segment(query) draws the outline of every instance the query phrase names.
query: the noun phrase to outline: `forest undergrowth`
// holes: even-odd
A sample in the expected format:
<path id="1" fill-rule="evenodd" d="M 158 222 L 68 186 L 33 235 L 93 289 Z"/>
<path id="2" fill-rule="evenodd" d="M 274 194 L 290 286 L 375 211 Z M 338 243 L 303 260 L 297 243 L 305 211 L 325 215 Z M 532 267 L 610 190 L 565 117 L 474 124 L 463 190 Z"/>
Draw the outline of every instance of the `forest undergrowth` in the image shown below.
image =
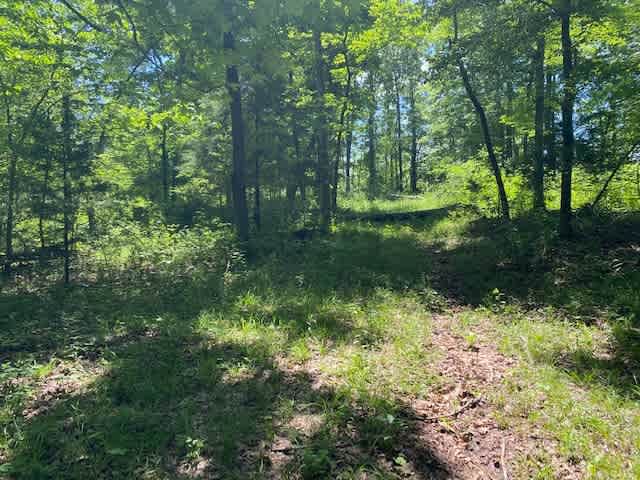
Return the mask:
<path id="1" fill-rule="evenodd" d="M 222 226 L 189 230 L 157 229 L 154 235 L 130 227 L 114 233 L 114 239 L 81 252 L 77 268 L 83 272 L 69 288 L 25 269 L 1 288 L 0 311 L 0 478 L 49 478 L 243 478 L 584 478 L 629 479 L 640 477 L 640 267 L 640 217 L 630 214 L 581 214 L 576 220 L 576 239 L 568 243 L 556 238 L 554 214 L 524 215 L 507 224 L 483 218 L 468 209 L 423 202 L 413 210 L 433 210 L 433 214 L 388 221 L 374 214 L 401 211 L 398 207 L 360 205 L 357 220 L 340 220 L 329 235 L 314 234 L 301 242 L 288 234 L 258 236 L 241 250 Z"/>

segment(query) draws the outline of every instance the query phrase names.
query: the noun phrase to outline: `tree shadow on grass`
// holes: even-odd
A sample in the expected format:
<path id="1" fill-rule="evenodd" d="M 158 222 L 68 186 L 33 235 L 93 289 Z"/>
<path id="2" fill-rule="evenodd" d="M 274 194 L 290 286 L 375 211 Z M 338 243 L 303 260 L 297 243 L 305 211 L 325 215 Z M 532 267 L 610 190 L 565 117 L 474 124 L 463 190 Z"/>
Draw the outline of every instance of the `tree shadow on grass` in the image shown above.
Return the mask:
<path id="1" fill-rule="evenodd" d="M 561 356 L 553 365 L 569 374 L 576 383 L 584 386 L 597 385 L 613 390 L 622 397 L 638 401 L 640 400 L 640 384 L 638 384 L 638 377 L 640 370 L 637 363 L 632 363 L 622 356 L 617 349 L 613 355 L 599 356 L 595 355 L 593 351 L 582 349 L 578 349 Z"/>
<path id="2" fill-rule="evenodd" d="M 412 422 L 401 415 L 402 406 L 371 399 L 356 404 L 338 390 L 314 388 L 314 379 L 283 369 L 267 339 L 245 342 L 223 341 L 197 330 L 196 320 L 202 311 L 212 311 L 237 328 L 252 322 L 286 331 L 285 350 L 303 335 L 313 334 L 344 343 L 362 337 L 375 344 L 384 332 L 364 330 L 355 324 L 349 310 L 366 304 L 375 309 L 375 293 L 381 289 L 423 295 L 434 287 L 446 301 L 478 305 L 496 288 L 509 299 L 570 309 L 577 299 L 580 306 L 599 307 L 606 302 L 632 314 L 638 277 L 624 260 L 621 270 L 610 270 L 607 256 L 585 274 L 581 255 L 595 251 L 586 240 L 571 247 L 559 245 L 552 239 L 535 242 L 535 230 L 517 224 L 507 228 L 485 221 L 475 222 L 461 240 L 453 244 L 437 238 L 422 239 L 421 232 L 435 228 L 443 216 L 381 228 L 357 224 L 340 229 L 335 235 L 302 244 L 288 244 L 263 256 L 221 290 L 221 272 L 200 279 L 168 279 L 159 283 L 102 284 L 29 294 L 4 295 L 0 301 L 3 314 L 0 327 L 3 361 L 24 358 L 46 361 L 53 356 L 85 358 L 105 367 L 103 376 L 75 391 L 37 400 L 37 412 L 22 425 L 13 445 L 10 461 L 16 478 L 188 478 L 249 478 L 254 477 L 333 478 L 366 472 L 380 476 L 403 475 L 398 457 L 411 434 Z M 426 448 L 411 458 L 414 478 L 447 478 L 449 466 Z M 317 426 L 302 434 L 291 422 L 301 415 Z M 601 248 L 626 248 L 633 240 L 623 235 Z M 617 372 L 609 362 L 597 369 Z"/>
<path id="3" fill-rule="evenodd" d="M 154 321 L 167 316 L 177 319 L 190 319 L 199 312 L 221 301 L 220 274 L 215 272 L 207 276 L 194 279 L 135 279 L 125 282 L 111 280 L 67 287 L 56 284 L 34 291 L 19 291 L 0 294 L 0 361 L 23 360 L 45 362 L 54 357 L 61 358 L 76 357 L 94 359 L 106 348 L 126 341 L 128 337 L 143 334 Z"/>
<path id="4" fill-rule="evenodd" d="M 513 220 L 510 224 L 488 219 L 476 219 L 456 238 L 440 238 L 430 231 L 437 231 L 439 222 L 447 218 L 444 211 L 432 217 L 414 221 L 392 222 L 374 227 L 366 223 L 346 224 L 334 235 L 295 246 L 273 255 L 261 265 L 274 285 L 279 286 L 298 278 L 300 284 L 299 291 L 309 290 L 319 292 L 327 298 L 333 295 L 345 301 L 374 298 L 377 289 L 416 294 L 425 298 L 425 308 L 438 308 L 442 302 L 475 307 L 481 305 L 500 310 L 514 308 L 519 311 L 552 309 L 551 315 L 589 324 L 609 320 L 614 331 L 611 358 L 604 361 L 594 358 L 592 362 L 571 361 L 582 370 L 581 376 L 606 385 L 617 385 L 616 390 L 624 394 L 637 391 L 637 384 L 633 379 L 640 376 L 640 352 L 638 345 L 640 326 L 640 216 L 631 214 L 623 216 L 581 216 L 576 221 L 576 236 L 572 242 L 560 242 L 555 233 L 557 219 L 555 214 L 524 216 Z"/>
<path id="5" fill-rule="evenodd" d="M 103 375 L 85 387 L 74 392 L 39 400 L 38 409 L 23 426 L 5 470 L 14 478 L 26 479 L 149 478 L 333 478 L 365 472 L 388 477 L 399 475 L 405 467 L 395 462 L 410 430 L 409 423 L 389 422 L 389 414 L 397 407 L 379 403 L 357 406 L 346 397 L 327 387 L 318 388 L 308 374 L 284 369 L 274 357 L 268 344 L 260 341 L 244 343 L 221 341 L 198 332 L 185 322 L 160 321 L 153 332 L 128 344 L 115 347 L 103 358 L 109 363 Z M 447 478 L 448 467 L 431 452 L 422 451 L 412 473 L 413 478 Z M 317 419 L 300 423 L 300 417 Z"/>

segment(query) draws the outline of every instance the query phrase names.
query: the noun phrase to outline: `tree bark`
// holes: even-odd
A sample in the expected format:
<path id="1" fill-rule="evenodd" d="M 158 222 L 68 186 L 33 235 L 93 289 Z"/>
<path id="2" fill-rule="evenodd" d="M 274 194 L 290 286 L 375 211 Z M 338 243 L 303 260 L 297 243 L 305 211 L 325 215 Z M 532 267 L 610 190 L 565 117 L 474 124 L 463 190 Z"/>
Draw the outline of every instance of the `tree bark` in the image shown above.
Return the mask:
<path id="1" fill-rule="evenodd" d="M 545 75 L 544 71 L 545 39 L 541 34 L 537 40 L 537 44 L 535 56 L 535 94 L 536 98 L 535 103 L 535 141 L 534 164 L 533 177 L 532 182 L 534 197 L 533 208 L 541 211 L 545 208 L 544 193 L 544 125 L 545 103 Z"/>
<path id="2" fill-rule="evenodd" d="M 51 152 L 47 149 L 45 155 L 47 156 L 45 166 L 43 181 L 39 210 L 38 222 L 39 240 L 41 249 L 44 250 L 46 243 L 44 232 L 44 218 L 47 198 L 49 194 L 49 179 L 52 160 L 51 156 L 52 156 Z"/>
<path id="3" fill-rule="evenodd" d="M 347 135 L 346 140 L 345 163 L 345 192 L 347 196 L 351 194 L 351 157 L 352 153 L 353 131 L 353 126 L 349 118 Z"/>
<path id="4" fill-rule="evenodd" d="M 563 141 L 561 153 L 561 197 L 559 233 L 562 238 L 569 238 L 572 234 L 572 171 L 573 167 L 575 138 L 574 133 L 573 118 L 576 89 L 575 83 L 571 34 L 571 0 L 563 0 L 562 7 L 560 11 L 563 66 L 563 78 L 564 82 L 563 89 L 562 112 L 562 135 Z"/>
<path id="5" fill-rule="evenodd" d="M 465 89 L 469 98 L 473 105 L 480 122 L 486 148 L 489 160 L 497 186 L 502 218 L 508 220 L 510 217 L 509 205 L 499 165 L 496 157 L 491 134 L 485 111 L 474 90 L 468 73 L 460 54 L 456 52 L 456 60 Z M 457 15 L 454 11 L 453 19 L 454 29 L 454 37 L 456 44 L 458 40 L 458 24 Z"/>
<path id="6" fill-rule="evenodd" d="M 295 102 L 291 101 L 291 133 L 294 150 L 294 163 L 289 162 L 289 167 L 287 170 L 287 180 L 286 193 L 288 204 L 289 213 L 294 213 L 296 194 L 298 189 L 299 177 L 298 171 L 302 162 L 301 155 L 298 115 Z M 289 85 L 293 87 L 293 73 L 289 71 Z"/>
<path id="7" fill-rule="evenodd" d="M 376 110 L 375 89 L 375 84 L 372 71 L 369 71 L 369 93 L 371 98 L 371 102 L 367 125 L 368 139 L 368 167 L 369 171 L 368 190 L 368 195 L 369 199 L 374 199 L 377 195 L 377 186 L 378 182 L 377 177 L 375 147 L 375 114 Z"/>
<path id="8" fill-rule="evenodd" d="M 330 180 L 329 176 L 330 168 L 330 162 L 328 150 L 328 130 L 326 109 L 325 102 L 325 68 L 321 40 L 321 33 L 318 27 L 315 27 L 313 32 L 314 50 L 315 56 L 316 96 L 317 115 L 318 149 L 317 175 L 319 214 L 319 228 L 321 232 L 328 232 L 330 223 Z"/>
<path id="9" fill-rule="evenodd" d="M 246 167 L 244 122 L 242 114 L 242 98 L 237 65 L 229 64 L 226 69 L 226 84 L 230 97 L 230 105 L 232 124 L 232 179 L 231 184 L 233 203 L 233 215 L 238 237 L 242 241 L 247 241 L 249 237 L 249 220 L 246 196 Z M 233 32 L 229 31 L 224 34 L 224 47 L 227 52 L 232 54 L 235 49 L 235 40 Z"/>
<path id="10" fill-rule="evenodd" d="M 474 91 L 467 71 L 461 58 L 457 58 L 457 62 L 466 92 L 474 107 L 479 118 L 486 148 L 488 154 L 489 160 L 498 189 L 499 203 L 501 207 L 501 215 L 506 219 L 510 219 L 509 205 L 499 165 L 495 153 L 491 135 L 485 111 Z"/>
<path id="11" fill-rule="evenodd" d="M 402 146 L 402 132 L 401 111 L 400 82 L 398 76 L 394 73 L 395 106 L 396 112 L 396 131 L 398 171 L 398 183 L 397 187 L 398 191 L 402 192 L 404 188 L 404 181 L 403 160 L 402 155 L 403 151 Z"/>
<path id="12" fill-rule="evenodd" d="M 546 77 L 545 92 L 546 96 L 545 117 L 545 136 L 546 164 L 548 169 L 555 173 L 557 169 L 556 147 L 555 132 L 556 128 L 555 121 L 555 115 L 552 104 L 554 89 L 555 89 L 553 73 L 547 73 Z"/>
<path id="13" fill-rule="evenodd" d="M 9 156 L 8 179 L 7 206 L 5 240 L 5 250 L 6 262 L 4 268 L 8 275 L 11 271 L 11 264 L 14 252 L 13 251 L 14 204 L 17 187 L 17 157 L 14 146 L 12 128 L 12 122 L 11 113 L 8 100 L 5 97 L 5 104 L 7 136 L 7 144 Z"/>
<path id="14" fill-rule="evenodd" d="M 71 157 L 71 100 L 69 95 L 65 94 L 62 100 L 63 116 L 62 123 L 63 145 L 62 159 L 63 179 L 63 235 L 64 269 L 63 278 L 65 286 L 70 283 L 70 275 L 71 259 L 70 244 L 71 222 L 71 187 L 70 170 L 69 172 Z"/>
<path id="15" fill-rule="evenodd" d="M 169 158 L 167 142 L 167 133 L 168 127 L 163 122 L 161 134 L 161 165 L 162 199 L 163 209 L 165 213 L 168 211 L 169 193 Z"/>
<path id="16" fill-rule="evenodd" d="M 261 196 L 260 173 L 260 163 L 262 155 L 262 148 L 260 132 L 261 127 L 259 106 L 256 98 L 254 108 L 255 130 L 255 142 L 256 146 L 254 154 L 254 223 L 257 231 L 260 231 L 261 227 Z"/>
<path id="17" fill-rule="evenodd" d="M 458 65 L 467 94 L 473 105 L 479 118 L 490 163 L 498 189 L 498 193 L 501 210 L 501 215 L 506 219 L 510 219 L 509 205 L 499 165 L 495 153 L 491 135 L 485 111 L 474 91 L 465 67 L 463 62 L 459 57 Z"/>
<path id="18" fill-rule="evenodd" d="M 415 84 L 412 80 L 410 87 L 410 104 L 411 112 L 410 116 L 411 126 L 411 143 L 410 178 L 410 186 L 412 194 L 418 194 L 417 177 L 417 155 L 418 151 L 417 147 L 418 133 L 417 117 L 415 93 Z"/>
<path id="19" fill-rule="evenodd" d="M 343 54 L 345 63 L 345 67 L 347 71 L 347 82 L 345 90 L 344 98 L 341 110 L 338 130 L 336 142 L 336 156 L 334 166 L 332 192 L 332 211 L 337 212 L 337 202 L 339 179 L 339 172 L 340 160 L 342 153 L 342 141 L 344 133 L 345 123 L 349 106 L 352 78 L 352 72 L 349 64 L 347 40 L 347 34 L 344 35 L 343 42 Z"/>

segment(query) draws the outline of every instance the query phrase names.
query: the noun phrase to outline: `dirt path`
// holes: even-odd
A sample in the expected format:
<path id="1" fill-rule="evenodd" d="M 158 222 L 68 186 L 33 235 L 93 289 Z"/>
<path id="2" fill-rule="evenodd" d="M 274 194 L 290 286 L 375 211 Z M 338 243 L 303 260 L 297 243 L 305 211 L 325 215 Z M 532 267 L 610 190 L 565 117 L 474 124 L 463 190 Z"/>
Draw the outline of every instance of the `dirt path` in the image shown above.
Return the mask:
<path id="1" fill-rule="evenodd" d="M 415 441 L 437 455 L 442 463 L 447 465 L 449 471 L 435 478 L 474 480 L 482 479 L 503 480 L 523 478 L 523 473 L 518 471 L 517 461 L 535 456 L 538 451 L 552 454 L 557 449 L 555 442 L 532 428 L 518 429 L 514 426 L 507 427 L 499 425 L 496 419 L 496 406 L 491 401 L 491 395 L 517 363 L 514 359 L 501 354 L 495 344 L 496 332 L 481 323 L 471 327 L 474 338 L 472 345 L 461 334 L 457 334 L 455 327 L 457 320 L 455 315 L 441 315 L 433 318 L 433 345 L 444 354 L 438 365 L 438 374 L 443 378 L 445 387 L 429 396 L 427 400 L 416 400 L 410 405 L 416 418 L 417 431 Z M 579 468 L 558 463 L 555 467 L 559 478 L 569 479 L 581 478 Z"/>
<path id="2" fill-rule="evenodd" d="M 452 479 L 469 480 L 508 480 L 525 478 L 517 466 L 517 460 L 533 456 L 539 451 L 554 452 L 556 445 L 536 430 L 501 426 L 496 419 L 496 407 L 491 400 L 492 394 L 512 368 L 516 367 L 517 361 L 500 353 L 495 343 L 496 334 L 487 323 L 474 324 L 470 329 L 475 337 L 472 343 L 456 327 L 459 323 L 455 313 L 433 316 L 432 347 L 443 353 L 436 366 L 442 385 L 425 399 L 413 400 L 407 405 L 406 414 L 411 426 L 401 449 L 409 463 L 400 470 L 400 478 L 446 480 Z M 319 389 L 334 382 L 315 367 L 312 361 L 303 366 L 281 365 L 283 370 L 298 374 L 303 371 L 314 381 L 314 388 Z M 289 446 L 287 439 L 274 442 L 271 454 L 274 466 L 287 464 L 291 459 L 281 445 Z M 560 479 L 581 478 L 578 469 L 556 464 Z M 398 471 L 397 467 L 388 464 L 389 470 Z M 279 478 L 277 470 L 272 478 Z"/>
<path id="3" fill-rule="evenodd" d="M 455 317 L 435 315 L 433 329 L 433 345 L 442 352 L 443 356 L 438 365 L 438 374 L 444 379 L 444 389 L 435 392 L 426 400 L 416 400 L 411 404 L 417 418 L 417 439 L 446 462 L 450 470 L 448 478 L 475 479 L 483 478 L 492 479 L 512 478 L 510 474 L 510 463 L 516 454 L 525 452 L 529 446 L 526 441 L 513 431 L 501 429 L 493 416 L 494 408 L 487 397 L 487 389 L 501 381 L 508 369 L 514 367 L 515 361 L 500 354 L 494 344 L 484 342 L 487 332 L 473 332 L 478 336 L 471 346 L 463 337 L 452 332 Z"/>

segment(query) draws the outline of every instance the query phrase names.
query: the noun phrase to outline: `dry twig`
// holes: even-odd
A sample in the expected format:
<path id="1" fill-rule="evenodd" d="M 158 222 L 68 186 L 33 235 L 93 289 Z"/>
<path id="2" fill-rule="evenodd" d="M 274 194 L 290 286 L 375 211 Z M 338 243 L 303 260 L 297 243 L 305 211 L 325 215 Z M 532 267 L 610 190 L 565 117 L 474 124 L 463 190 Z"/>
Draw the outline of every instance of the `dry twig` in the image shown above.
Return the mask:
<path id="1" fill-rule="evenodd" d="M 482 401 L 482 397 L 476 397 L 465 404 L 457 410 L 451 413 L 433 417 L 427 417 L 421 416 L 421 420 L 425 422 L 436 422 L 443 419 L 452 418 L 456 417 L 467 410 L 476 406 Z"/>

